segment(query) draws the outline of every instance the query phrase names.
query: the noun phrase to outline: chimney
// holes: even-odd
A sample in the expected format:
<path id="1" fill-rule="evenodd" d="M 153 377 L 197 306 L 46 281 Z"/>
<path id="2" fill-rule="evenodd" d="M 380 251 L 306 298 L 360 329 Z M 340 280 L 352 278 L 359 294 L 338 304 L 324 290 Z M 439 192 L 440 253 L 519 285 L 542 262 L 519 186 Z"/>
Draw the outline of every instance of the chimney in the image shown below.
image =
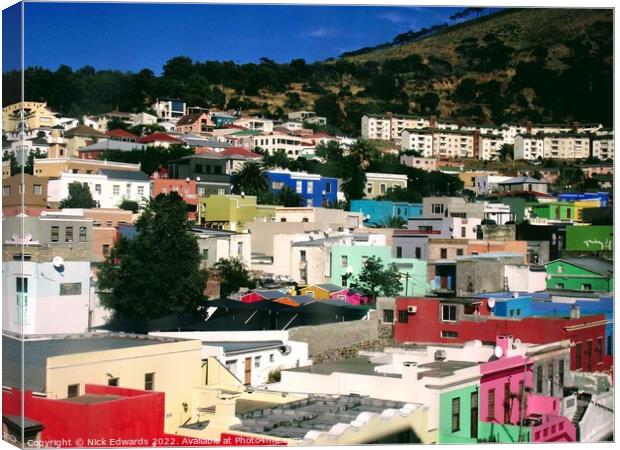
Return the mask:
<path id="1" fill-rule="evenodd" d="M 496 338 L 496 346 L 500 347 L 502 351 L 502 355 L 505 356 L 508 354 L 508 350 L 512 347 L 513 336 L 511 335 L 498 335 Z"/>
<path id="2" fill-rule="evenodd" d="M 433 129 L 436 127 L 437 123 L 437 118 L 435 115 L 431 115 L 430 117 L 429 124 L 429 128 Z"/>
<path id="3" fill-rule="evenodd" d="M 236 401 L 233 397 L 226 395 L 220 395 L 216 401 L 215 408 L 215 416 L 210 420 L 209 427 L 224 428 L 229 428 L 242 422 L 237 418 L 235 414 L 236 406 Z"/>

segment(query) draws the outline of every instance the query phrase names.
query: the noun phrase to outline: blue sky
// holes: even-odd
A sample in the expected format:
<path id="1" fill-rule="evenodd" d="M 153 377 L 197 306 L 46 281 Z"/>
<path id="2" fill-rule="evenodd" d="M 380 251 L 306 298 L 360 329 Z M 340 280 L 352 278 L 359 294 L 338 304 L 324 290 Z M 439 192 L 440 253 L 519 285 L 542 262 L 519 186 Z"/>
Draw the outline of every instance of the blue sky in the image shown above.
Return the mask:
<path id="1" fill-rule="evenodd" d="M 449 16 L 463 8 L 419 7 L 301 6 L 154 4 L 111 4 L 25 3 L 25 65 L 56 69 L 61 63 L 76 69 L 87 64 L 99 69 L 139 70 L 146 67 L 159 74 L 165 61 L 175 56 L 185 55 L 197 60 L 231 60 L 242 63 L 259 60 L 262 56 L 286 63 L 295 58 L 303 58 L 308 62 L 325 59 L 343 52 L 388 41 L 399 33 L 447 21 Z"/>

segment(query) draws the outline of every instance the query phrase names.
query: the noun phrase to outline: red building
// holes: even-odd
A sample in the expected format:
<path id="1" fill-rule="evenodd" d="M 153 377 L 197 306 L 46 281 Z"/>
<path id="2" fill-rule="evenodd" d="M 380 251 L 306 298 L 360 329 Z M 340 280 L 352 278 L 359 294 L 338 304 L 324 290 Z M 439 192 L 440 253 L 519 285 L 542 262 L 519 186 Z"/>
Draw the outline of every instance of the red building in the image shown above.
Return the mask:
<path id="1" fill-rule="evenodd" d="M 197 187 L 197 183 L 195 180 L 163 178 L 153 178 L 152 176 L 151 181 L 152 198 L 160 194 L 167 194 L 173 192 L 177 192 L 188 205 L 196 206 L 198 202 Z"/>
<path id="2" fill-rule="evenodd" d="M 104 447 L 134 447 L 195 446 L 202 447 L 209 445 L 282 445 L 282 441 L 263 439 L 249 441 L 249 437 L 222 433 L 220 442 L 208 443 L 194 437 L 164 433 L 164 393 L 98 385 L 86 384 L 84 395 L 60 400 L 34 396 L 31 391 L 26 391 L 23 397 L 24 407 L 24 419 L 21 418 L 22 395 L 18 389 L 2 389 L 3 439 L 21 447 L 21 431 L 24 427 L 24 443 L 30 442 L 29 447 L 41 447 L 44 441 L 47 447 L 67 448 Z"/>
<path id="3" fill-rule="evenodd" d="M 494 317 L 486 299 L 476 298 L 419 298 L 401 297 L 396 299 L 394 337 L 397 343 L 461 343 L 477 339 L 485 343 L 494 344 L 497 335 L 511 335 L 525 343 L 544 344 L 569 339 L 574 345 L 571 349 L 571 370 L 596 371 L 609 371 L 613 363 L 612 357 L 605 354 L 604 349 L 606 320 L 603 314 L 584 316 L 578 318 L 556 317 L 536 317 L 516 318 Z"/>

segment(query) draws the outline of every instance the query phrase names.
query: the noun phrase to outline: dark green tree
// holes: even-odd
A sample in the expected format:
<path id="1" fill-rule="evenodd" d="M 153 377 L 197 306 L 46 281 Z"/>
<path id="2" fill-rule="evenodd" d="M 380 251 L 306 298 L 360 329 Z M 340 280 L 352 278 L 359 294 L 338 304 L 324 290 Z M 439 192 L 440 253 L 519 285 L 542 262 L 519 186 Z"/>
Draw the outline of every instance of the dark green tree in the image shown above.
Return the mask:
<path id="1" fill-rule="evenodd" d="M 240 288 L 245 287 L 251 289 L 255 288 L 257 284 L 255 280 L 251 277 L 249 272 L 243 263 L 238 258 L 232 258 L 228 259 L 221 259 L 214 265 L 214 269 L 218 275 L 220 282 L 220 298 L 228 298 L 229 295 L 239 292 Z"/>
<path id="2" fill-rule="evenodd" d="M 502 144 L 499 150 L 499 158 L 501 161 L 512 160 L 514 159 L 514 145 L 512 144 L 508 144 L 504 143 L 506 144 Z"/>
<path id="3" fill-rule="evenodd" d="M 277 203 L 283 206 L 288 207 L 297 207 L 302 206 L 303 197 L 291 188 L 287 186 L 283 186 L 276 198 Z"/>
<path id="4" fill-rule="evenodd" d="M 114 311 L 115 316 L 136 319 L 152 319 L 175 314 L 186 314 L 199 313 L 206 304 L 203 294 L 207 279 L 207 272 L 200 269 L 201 258 L 196 238 L 190 231 L 187 216 L 186 204 L 176 192 L 165 195 L 161 194 L 149 202 L 136 223 L 136 236 L 131 239 L 121 238 L 113 248 L 103 264 L 97 280 L 103 306 Z"/>
<path id="5" fill-rule="evenodd" d="M 351 283 L 351 288 L 359 290 L 371 299 L 373 303 L 378 296 L 395 296 L 402 292 L 402 284 L 400 280 L 400 275 L 394 263 L 386 267 L 380 258 L 373 256 L 367 259 L 361 272 Z"/>
<path id="6" fill-rule="evenodd" d="M 358 139 L 355 143 L 350 146 L 349 150 L 349 154 L 355 157 L 360 165 L 365 169 L 375 160 L 379 158 L 379 153 L 376 146 L 371 142 L 367 140 L 362 139 Z"/>
<path id="7" fill-rule="evenodd" d="M 96 206 L 96 203 L 93 199 L 90 190 L 88 186 L 76 181 L 69 184 L 68 188 L 69 194 L 67 198 L 63 199 L 60 203 L 60 208 L 92 208 Z"/>
<path id="8" fill-rule="evenodd" d="M 116 117 L 112 117 L 114 118 L 109 119 L 107 123 L 107 129 L 108 131 L 113 130 L 120 129 L 129 131 L 130 126 L 122 120 Z"/>
<path id="9" fill-rule="evenodd" d="M 119 204 L 119 208 L 124 210 L 131 211 L 135 214 L 139 211 L 140 207 L 139 203 L 136 201 L 129 200 L 127 199 L 123 199 L 121 203 Z"/>
<path id="10" fill-rule="evenodd" d="M 259 164 L 252 162 L 246 162 L 234 178 L 232 191 L 236 194 L 240 194 L 256 196 L 268 190 L 268 183 L 267 178 L 263 170 Z"/>

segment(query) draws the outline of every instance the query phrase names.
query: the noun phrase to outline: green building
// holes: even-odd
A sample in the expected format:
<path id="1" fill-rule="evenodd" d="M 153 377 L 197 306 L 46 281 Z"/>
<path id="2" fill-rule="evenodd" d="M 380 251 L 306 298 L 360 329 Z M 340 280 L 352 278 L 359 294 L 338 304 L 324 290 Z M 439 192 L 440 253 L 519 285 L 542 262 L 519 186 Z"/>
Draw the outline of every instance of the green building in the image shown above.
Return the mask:
<path id="1" fill-rule="evenodd" d="M 576 207 L 573 202 L 552 202 L 548 203 L 533 203 L 529 204 L 530 214 L 532 218 L 545 219 L 553 221 L 562 221 L 571 222 L 577 220 Z"/>
<path id="2" fill-rule="evenodd" d="M 439 424 L 438 443 L 444 443 L 473 444 L 478 442 L 479 430 L 479 384 L 473 384 L 469 386 L 441 393 L 439 403 Z"/>
<path id="3" fill-rule="evenodd" d="M 331 278 L 332 282 L 346 287 L 353 278 L 358 276 L 363 269 L 365 261 L 372 256 L 380 258 L 385 268 L 394 262 L 401 277 L 402 291 L 401 295 L 410 296 L 422 296 L 430 293 L 430 285 L 427 280 L 427 265 L 426 261 L 413 258 L 392 258 L 391 254 L 392 250 L 387 246 L 363 245 L 342 245 L 331 247 Z"/>
<path id="4" fill-rule="evenodd" d="M 613 226 L 598 226 L 592 225 L 590 226 L 568 226 L 566 229 L 566 251 L 595 252 L 613 252 Z"/>
<path id="5" fill-rule="evenodd" d="M 594 258 L 562 258 L 550 262 L 546 264 L 547 279 L 547 289 L 561 289 L 585 291 L 596 291 L 609 292 L 613 291 L 613 262 L 604 259 Z"/>

